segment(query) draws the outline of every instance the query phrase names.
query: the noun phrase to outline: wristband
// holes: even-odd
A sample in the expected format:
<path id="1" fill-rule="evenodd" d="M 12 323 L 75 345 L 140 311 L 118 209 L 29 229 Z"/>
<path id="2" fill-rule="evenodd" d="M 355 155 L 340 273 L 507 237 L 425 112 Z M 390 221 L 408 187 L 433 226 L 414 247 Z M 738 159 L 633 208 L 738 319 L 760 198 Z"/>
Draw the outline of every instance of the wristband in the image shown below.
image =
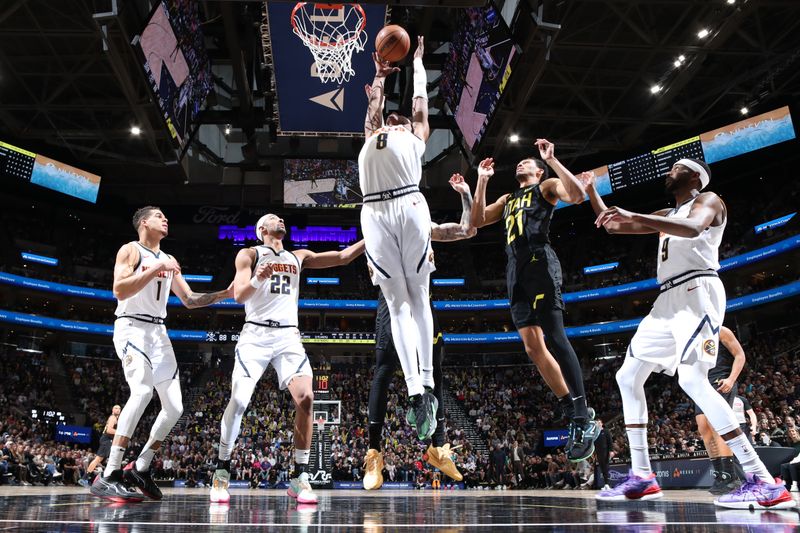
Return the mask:
<path id="1" fill-rule="evenodd" d="M 259 280 L 257 276 L 253 276 L 250 280 L 250 282 L 249 282 L 251 286 L 257 289 L 258 288 L 264 284 L 266 280 Z"/>
<path id="2" fill-rule="evenodd" d="M 415 58 L 413 61 L 413 85 L 414 87 L 413 98 L 428 98 L 427 87 L 427 75 L 421 58 Z"/>

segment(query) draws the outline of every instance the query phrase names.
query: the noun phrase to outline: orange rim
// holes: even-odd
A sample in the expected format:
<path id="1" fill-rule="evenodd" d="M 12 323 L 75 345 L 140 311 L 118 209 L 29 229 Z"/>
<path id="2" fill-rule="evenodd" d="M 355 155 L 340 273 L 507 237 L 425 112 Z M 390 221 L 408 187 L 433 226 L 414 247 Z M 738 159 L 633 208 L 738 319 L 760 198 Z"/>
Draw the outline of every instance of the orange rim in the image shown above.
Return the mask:
<path id="1" fill-rule="evenodd" d="M 309 35 L 299 29 L 296 23 L 295 18 L 298 11 L 306 6 L 309 2 L 298 2 L 293 9 L 291 15 L 291 24 L 295 33 L 301 33 L 313 46 L 322 47 L 339 47 L 349 43 L 357 39 L 360 33 L 364 30 L 366 23 L 366 15 L 362 6 L 358 4 L 348 4 L 361 13 L 361 22 L 352 37 L 340 42 L 326 42 L 320 41 L 315 37 Z M 314 7 L 320 9 L 341 9 L 346 4 L 334 4 L 314 3 Z"/>

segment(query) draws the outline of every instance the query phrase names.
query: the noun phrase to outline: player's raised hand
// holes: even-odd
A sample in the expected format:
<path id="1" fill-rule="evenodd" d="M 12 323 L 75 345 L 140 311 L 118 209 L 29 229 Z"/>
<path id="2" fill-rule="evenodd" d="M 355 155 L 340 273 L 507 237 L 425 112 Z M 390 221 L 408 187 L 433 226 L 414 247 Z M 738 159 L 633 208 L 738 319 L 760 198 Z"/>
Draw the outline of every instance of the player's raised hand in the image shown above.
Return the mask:
<path id="1" fill-rule="evenodd" d="M 535 144 L 539 150 L 540 154 L 542 160 L 547 161 L 554 158 L 554 144 L 549 141 L 541 138 L 536 140 Z"/>
<path id="2" fill-rule="evenodd" d="M 486 158 L 479 163 L 478 170 L 478 176 L 483 177 L 490 178 L 494 173 L 494 163 L 493 158 Z"/>
<path id="3" fill-rule="evenodd" d="M 610 222 L 619 222 L 621 223 L 632 222 L 635 214 L 631 212 L 613 205 L 600 213 L 595 222 L 595 226 L 599 228 Z"/>
<path id="4" fill-rule="evenodd" d="M 418 36 L 418 45 L 414 53 L 413 59 L 421 58 L 420 59 L 423 57 L 424 51 L 424 37 L 422 36 Z"/>
<path id="5" fill-rule="evenodd" d="M 454 190 L 462 194 L 470 195 L 470 187 L 461 174 L 455 173 L 450 177 L 449 183 Z"/>
<path id="6" fill-rule="evenodd" d="M 376 73 L 375 78 L 384 78 L 391 74 L 399 71 L 400 69 L 396 67 L 391 66 L 389 62 L 383 60 L 378 56 L 377 52 L 373 52 L 372 57 L 375 65 Z"/>
<path id="7" fill-rule="evenodd" d="M 579 181 L 584 187 L 587 191 L 589 188 L 594 187 L 596 177 L 593 171 L 586 171 L 577 175 L 576 177 Z"/>
<path id="8" fill-rule="evenodd" d="M 261 281 L 263 281 L 272 276 L 273 272 L 273 264 L 275 263 L 269 262 L 259 264 L 256 268 L 255 273 L 255 277 Z"/>

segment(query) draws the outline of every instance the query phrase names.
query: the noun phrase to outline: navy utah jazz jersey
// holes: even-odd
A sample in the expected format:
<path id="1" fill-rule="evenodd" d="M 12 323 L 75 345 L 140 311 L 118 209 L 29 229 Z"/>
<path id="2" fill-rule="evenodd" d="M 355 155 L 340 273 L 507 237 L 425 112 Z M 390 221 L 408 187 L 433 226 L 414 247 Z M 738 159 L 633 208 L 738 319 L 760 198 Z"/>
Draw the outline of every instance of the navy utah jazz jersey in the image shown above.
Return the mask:
<path id="1" fill-rule="evenodd" d="M 524 261 L 530 258 L 533 250 L 549 243 L 549 228 L 555 207 L 545 199 L 541 192 L 540 184 L 535 184 L 518 190 L 509 194 L 503 213 L 503 218 L 506 230 L 506 251 L 510 260 Z"/>

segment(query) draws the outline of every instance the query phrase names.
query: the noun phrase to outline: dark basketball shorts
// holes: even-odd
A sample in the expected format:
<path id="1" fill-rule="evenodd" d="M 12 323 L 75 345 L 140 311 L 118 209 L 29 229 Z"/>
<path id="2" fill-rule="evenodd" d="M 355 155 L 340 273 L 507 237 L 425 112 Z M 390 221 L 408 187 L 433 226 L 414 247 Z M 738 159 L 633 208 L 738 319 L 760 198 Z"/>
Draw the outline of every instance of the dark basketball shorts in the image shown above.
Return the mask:
<path id="1" fill-rule="evenodd" d="M 106 460 L 109 457 L 112 443 L 112 439 L 105 434 L 100 437 L 99 446 L 96 454 Z"/>
<path id="2" fill-rule="evenodd" d="M 540 313 L 556 310 L 564 311 L 564 304 L 561 291 L 562 280 L 560 263 L 555 253 L 551 247 L 547 246 L 534 250 L 531 260 L 521 265 L 510 262 L 507 271 L 507 283 L 512 319 L 517 329 L 529 326 L 541 326 Z"/>
<path id="3" fill-rule="evenodd" d="M 718 392 L 732 408 L 735 397 L 737 394 L 738 387 L 738 383 L 734 383 L 733 387 L 731 389 L 728 393 L 724 393 Z M 727 374 L 723 376 L 719 375 L 715 376 L 708 376 L 709 381 L 714 388 L 716 390 L 720 382 L 727 377 Z M 695 404 L 695 415 L 703 414 L 703 412 L 699 405 Z"/>

